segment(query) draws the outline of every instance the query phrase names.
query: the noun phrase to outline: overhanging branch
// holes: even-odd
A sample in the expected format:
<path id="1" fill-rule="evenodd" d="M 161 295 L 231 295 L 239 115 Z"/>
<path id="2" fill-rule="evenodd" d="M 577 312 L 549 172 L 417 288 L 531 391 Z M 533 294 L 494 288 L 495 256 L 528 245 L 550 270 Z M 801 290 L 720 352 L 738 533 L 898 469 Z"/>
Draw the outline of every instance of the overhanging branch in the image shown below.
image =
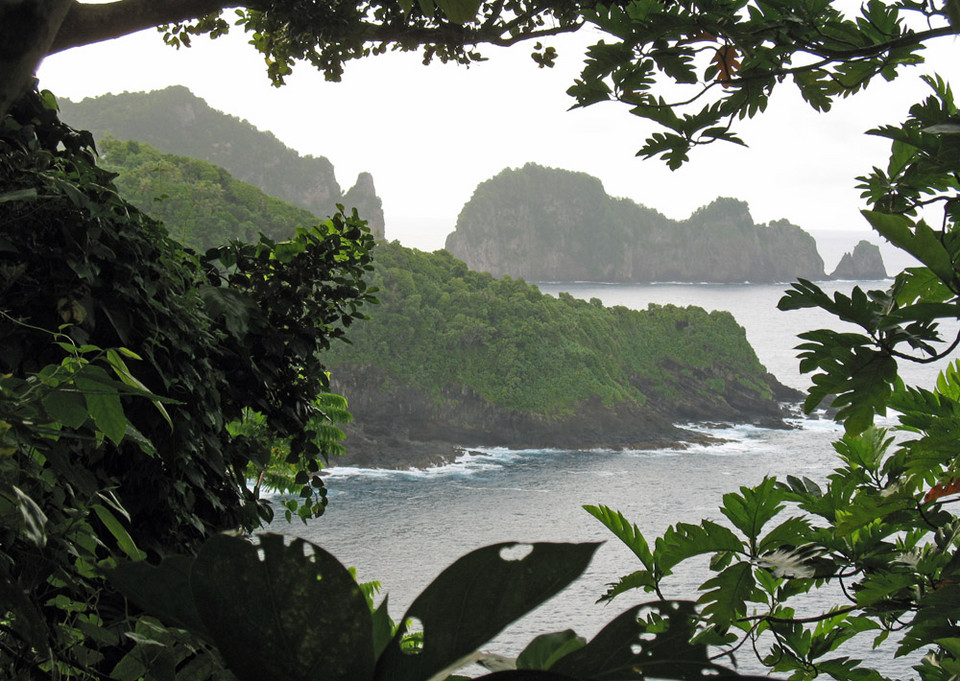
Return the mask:
<path id="1" fill-rule="evenodd" d="M 231 0 L 122 0 L 105 4 L 84 4 L 74 0 L 49 51 L 50 54 L 71 48 L 116 38 L 159 25 L 195 19 L 231 7 L 242 5 L 250 7 L 254 3 Z"/>

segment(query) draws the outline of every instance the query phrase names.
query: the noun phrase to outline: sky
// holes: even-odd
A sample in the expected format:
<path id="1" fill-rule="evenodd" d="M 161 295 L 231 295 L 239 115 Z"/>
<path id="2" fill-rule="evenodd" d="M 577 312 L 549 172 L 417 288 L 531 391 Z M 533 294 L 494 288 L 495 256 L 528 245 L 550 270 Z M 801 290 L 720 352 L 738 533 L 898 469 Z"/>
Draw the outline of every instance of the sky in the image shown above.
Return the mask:
<path id="1" fill-rule="evenodd" d="M 39 69 L 40 86 L 72 100 L 109 93 L 145 91 L 181 84 L 216 108 L 269 131 L 302 154 L 328 157 L 344 190 L 352 185 L 360 171 L 370 172 L 385 209 L 387 237 L 429 252 L 442 247 L 460 212 L 478 184 L 504 170 L 529 163 L 584 172 L 601 179 L 607 192 L 650 207 L 679 220 L 721 195 L 747 200 L 756 222 L 785 218 L 809 231 L 848 230 L 870 235 L 854 178 L 885 162 L 890 143 L 864 134 L 870 128 L 904 119 L 908 106 L 930 92 L 917 75 L 936 71 L 957 85 L 960 81 L 957 38 L 940 38 L 927 51 L 927 63 L 891 83 L 876 81 L 865 92 L 836 104 L 831 112 L 818 115 L 789 87 L 778 88 L 764 116 L 739 123 L 737 130 L 749 148 L 722 143 L 694 150 L 691 161 L 678 171 L 670 171 L 662 161 L 634 156 L 653 126 L 629 113 L 625 105 L 610 102 L 572 111 L 573 99 L 565 93 L 580 70 L 589 35 L 565 36 L 550 42 L 561 52 L 555 69 L 539 69 L 530 57 L 531 46 L 483 50 L 490 60 L 468 67 L 435 63 L 424 67 L 417 53 L 393 53 L 348 63 L 342 83 L 328 83 L 308 65 L 299 65 L 283 88 L 270 86 L 262 59 L 239 31 L 214 41 L 204 38 L 179 51 L 165 45 L 155 29 L 47 57 Z"/>

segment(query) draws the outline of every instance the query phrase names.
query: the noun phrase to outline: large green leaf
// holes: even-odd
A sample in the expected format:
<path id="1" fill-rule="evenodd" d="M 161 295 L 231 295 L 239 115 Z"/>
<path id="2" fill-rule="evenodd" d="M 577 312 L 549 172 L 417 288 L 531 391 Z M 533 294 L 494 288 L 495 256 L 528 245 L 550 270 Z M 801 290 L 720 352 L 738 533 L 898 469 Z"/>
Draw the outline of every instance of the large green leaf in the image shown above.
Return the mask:
<path id="1" fill-rule="evenodd" d="M 90 416 L 83 395 L 75 390 L 55 389 L 42 398 L 43 405 L 49 416 L 65 426 L 72 428 L 80 428 Z"/>
<path id="2" fill-rule="evenodd" d="M 558 660 L 571 652 L 584 646 L 587 642 L 572 630 L 567 630 L 538 636 L 530 642 L 517 658 L 516 665 L 518 669 L 528 669 L 547 670 Z"/>
<path id="3" fill-rule="evenodd" d="M 118 546 L 127 556 L 133 560 L 138 561 L 146 558 L 146 554 L 138 548 L 127 530 L 122 523 L 111 511 L 101 504 L 93 504 L 91 508 L 116 541 Z"/>
<path id="4" fill-rule="evenodd" d="M 653 678 L 689 680 L 734 675 L 732 671 L 709 662 L 706 646 L 691 644 L 698 616 L 693 603 L 685 601 L 661 601 L 635 606 L 617 617 L 605 627 L 585 646 L 568 654 L 553 665 L 551 671 L 576 678 L 591 679 L 597 681 Z"/>
<path id="5" fill-rule="evenodd" d="M 933 230 L 923 222 L 915 223 L 909 218 L 903 215 L 864 210 L 862 213 L 876 230 L 890 242 L 913 255 L 945 282 L 951 282 L 955 274 L 952 264 L 951 255 Z"/>
<path id="6" fill-rule="evenodd" d="M 156 567 L 142 561 L 124 564 L 106 571 L 108 581 L 125 596 L 145 610 L 169 625 L 188 630 L 209 640 L 210 636 L 196 608 L 190 588 L 190 574 L 195 558 L 183 556 L 172 556 L 165 559 Z"/>
<path id="7" fill-rule="evenodd" d="M 703 606 L 703 614 L 710 617 L 721 629 L 725 629 L 736 619 L 745 614 L 745 603 L 750 597 L 755 585 L 752 568 L 748 562 L 738 562 L 725 569 L 716 576 L 704 583 L 700 590 L 706 590 L 698 601 Z"/>
<path id="8" fill-rule="evenodd" d="M 97 427 L 115 444 L 119 444 L 126 432 L 127 421 L 115 383 L 101 367 L 88 365 L 76 376 L 75 383 L 83 393 L 88 411 Z"/>
<path id="9" fill-rule="evenodd" d="M 676 565 L 693 556 L 723 551 L 738 552 L 744 551 L 744 543 L 728 528 L 708 520 L 703 520 L 699 526 L 681 522 L 667 529 L 663 536 L 657 539 L 654 552 L 658 569 L 665 575 Z"/>
<path id="10" fill-rule="evenodd" d="M 348 571 L 331 555 L 313 544 L 297 539 L 285 546 L 283 535 L 268 534 L 259 536 L 259 546 L 238 537 L 217 535 L 206 542 L 198 555 L 191 574 L 191 590 L 200 616 L 230 668 L 240 680 L 283 679 L 287 681 L 358 681 L 373 676 L 374 662 L 371 616 L 362 592 Z"/>
<path id="11" fill-rule="evenodd" d="M 729 493 L 724 495 L 721 511 L 749 540 L 754 553 L 756 553 L 757 540 L 764 525 L 778 514 L 784 507 L 785 494 L 776 484 L 776 479 L 767 477 L 755 488 L 741 487 L 739 493 Z"/>
<path id="12" fill-rule="evenodd" d="M 571 544 L 540 543 L 529 545 L 507 544 L 489 546 L 467 554 L 447 568 L 417 597 L 403 618 L 404 623 L 418 620 L 423 630 L 423 648 L 414 654 L 401 650 L 400 640 L 406 630 L 403 626 L 378 661 L 376 678 L 382 681 L 422 681 L 453 665 L 476 650 L 508 625 L 564 588 L 584 572 L 599 543 Z"/>

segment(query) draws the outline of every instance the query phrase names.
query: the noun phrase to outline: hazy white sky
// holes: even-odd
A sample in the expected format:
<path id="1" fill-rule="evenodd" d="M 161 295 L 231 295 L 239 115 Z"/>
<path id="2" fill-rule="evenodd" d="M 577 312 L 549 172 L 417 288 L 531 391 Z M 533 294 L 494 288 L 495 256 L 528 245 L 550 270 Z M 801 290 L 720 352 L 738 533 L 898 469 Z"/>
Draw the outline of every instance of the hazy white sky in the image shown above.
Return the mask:
<path id="1" fill-rule="evenodd" d="M 739 132 L 750 148 L 720 144 L 694 151 L 691 163 L 673 173 L 660 161 L 634 157 L 651 127 L 614 102 L 568 112 L 573 100 L 564 93 L 579 70 L 588 36 L 570 36 L 554 42 L 561 54 L 556 69 L 539 69 L 529 56 L 530 45 L 485 52 L 491 60 L 468 68 L 451 65 L 422 66 L 417 54 L 390 54 L 348 64 L 342 83 L 327 83 L 306 64 L 298 67 L 284 88 L 271 88 L 261 59 L 240 33 L 216 40 L 200 39 L 190 49 L 167 48 L 154 30 L 48 57 L 39 71 L 41 87 L 75 100 L 110 92 L 151 90 L 182 83 L 213 106 L 269 131 L 298 152 L 329 157 L 345 190 L 361 171 L 370 171 L 385 205 L 387 237 L 424 250 L 440 249 L 477 184 L 504 169 L 531 162 L 585 172 L 600 178 L 609 194 L 627 197 L 679 219 L 720 195 L 746 199 L 758 223 L 784 217 L 810 231 L 833 229 L 869 230 L 862 217 L 854 178 L 885 162 L 888 143 L 862 134 L 871 127 L 902 120 L 909 105 L 929 92 L 916 75 L 936 71 L 960 86 L 960 47 L 955 38 L 942 38 L 927 51 L 928 62 L 892 83 L 876 82 L 864 93 L 837 104 L 829 114 L 814 113 L 789 86 L 780 88 L 763 117 L 740 123 Z"/>

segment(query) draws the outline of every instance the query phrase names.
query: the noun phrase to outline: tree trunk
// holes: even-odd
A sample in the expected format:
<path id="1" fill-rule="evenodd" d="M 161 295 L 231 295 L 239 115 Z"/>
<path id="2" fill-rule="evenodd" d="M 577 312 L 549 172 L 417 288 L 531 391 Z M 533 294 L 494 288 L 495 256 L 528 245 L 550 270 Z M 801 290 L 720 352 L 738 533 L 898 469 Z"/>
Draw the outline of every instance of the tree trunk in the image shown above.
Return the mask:
<path id="1" fill-rule="evenodd" d="M 40 61 L 48 52 L 72 4 L 72 0 L 0 0 L 0 117 L 5 116 L 11 106 L 30 83 Z"/>

